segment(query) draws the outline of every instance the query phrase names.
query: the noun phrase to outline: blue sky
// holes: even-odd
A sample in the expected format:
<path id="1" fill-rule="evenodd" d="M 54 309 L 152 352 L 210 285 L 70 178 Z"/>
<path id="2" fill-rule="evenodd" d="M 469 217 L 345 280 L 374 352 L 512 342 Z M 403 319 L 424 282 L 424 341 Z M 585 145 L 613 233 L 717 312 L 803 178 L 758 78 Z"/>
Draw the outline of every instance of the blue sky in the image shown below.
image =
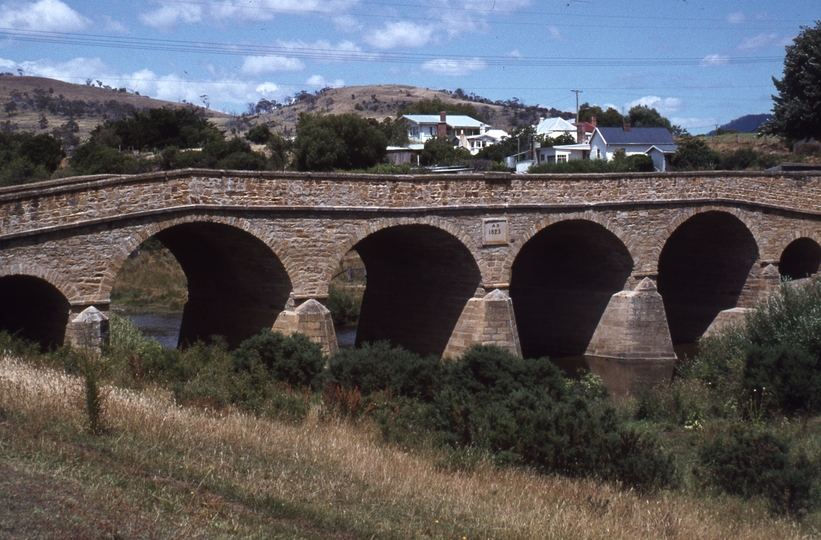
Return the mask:
<path id="1" fill-rule="evenodd" d="M 804 26 L 813 26 L 821 16 L 820 0 L 559 0 L 42 0 L 0 1 L 0 71 L 44 76 L 82 84 L 89 79 L 161 99 L 209 105 L 212 109 L 240 113 L 262 98 L 282 100 L 302 90 L 312 92 L 326 86 L 354 86 L 370 84 L 403 84 L 437 89 L 462 90 L 495 100 L 518 98 L 522 103 L 575 111 L 577 89 L 580 101 L 625 112 L 635 104 L 647 104 L 692 133 L 703 133 L 742 115 L 768 112 L 772 109 L 773 77 L 781 78 L 785 48 Z"/>

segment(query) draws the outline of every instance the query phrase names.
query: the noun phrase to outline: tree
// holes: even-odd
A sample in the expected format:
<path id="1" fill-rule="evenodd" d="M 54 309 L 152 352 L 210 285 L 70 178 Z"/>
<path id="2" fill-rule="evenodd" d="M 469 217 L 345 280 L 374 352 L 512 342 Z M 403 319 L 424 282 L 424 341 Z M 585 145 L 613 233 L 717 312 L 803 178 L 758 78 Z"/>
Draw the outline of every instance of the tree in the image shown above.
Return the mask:
<path id="1" fill-rule="evenodd" d="M 365 169 L 372 167 L 381 161 L 387 153 L 387 138 L 379 128 L 370 124 L 367 120 L 353 114 L 333 115 L 323 115 L 300 113 L 297 124 L 297 136 L 292 145 L 297 169 L 304 171 L 319 171 Z"/>
<path id="2" fill-rule="evenodd" d="M 678 139 L 678 148 L 671 160 L 671 165 L 678 170 L 715 170 L 721 160 L 721 156 L 718 152 L 711 150 L 703 138 L 688 135 L 684 135 Z"/>
<path id="3" fill-rule="evenodd" d="M 605 111 L 598 106 L 592 106 L 585 102 L 579 107 L 579 122 L 591 122 L 592 116 L 596 115 L 596 125 L 604 127 L 622 127 L 624 120 L 623 116 L 615 109 L 610 107 Z"/>
<path id="4" fill-rule="evenodd" d="M 787 46 L 784 64 L 784 77 L 780 80 L 773 78 L 773 83 L 780 94 L 772 97 L 774 102 L 773 111 L 773 118 L 762 125 L 760 133 L 782 136 L 793 141 L 811 138 L 821 140 L 821 21 L 816 21 L 815 27 L 801 27 L 801 31 L 792 44 Z"/>
<path id="5" fill-rule="evenodd" d="M 628 116 L 631 126 L 636 127 L 663 127 L 672 131 L 672 126 L 669 120 L 661 115 L 656 109 L 643 105 L 637 105 L 630 109 Z"/>
<path id="6" fill-rule="evenodd" d="M 426 166 L 430 166 L 435 165 L 444 166 L 455 165 L 468 159 L 472 156 L 466 149 L 459 147 L 454 147 L 452 143 L 445 139 L 436 137 L 427 140 L 421 153 L 420 158 L 421 165 Z"/>

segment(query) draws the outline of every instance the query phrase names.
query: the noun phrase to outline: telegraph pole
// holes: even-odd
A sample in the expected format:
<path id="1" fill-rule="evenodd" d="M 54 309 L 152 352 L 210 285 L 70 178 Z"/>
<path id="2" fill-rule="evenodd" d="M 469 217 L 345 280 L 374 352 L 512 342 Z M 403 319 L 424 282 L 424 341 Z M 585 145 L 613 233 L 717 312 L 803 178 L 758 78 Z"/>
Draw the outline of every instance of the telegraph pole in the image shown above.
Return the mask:
<path id="1" fill-rule="evenodd" d="M 572 90 L 570 91 L 576 94 L 576 123 L 580 122 L 579 121 L 579 93 L 580 93 L 584 92 L 581 90 Z"/>

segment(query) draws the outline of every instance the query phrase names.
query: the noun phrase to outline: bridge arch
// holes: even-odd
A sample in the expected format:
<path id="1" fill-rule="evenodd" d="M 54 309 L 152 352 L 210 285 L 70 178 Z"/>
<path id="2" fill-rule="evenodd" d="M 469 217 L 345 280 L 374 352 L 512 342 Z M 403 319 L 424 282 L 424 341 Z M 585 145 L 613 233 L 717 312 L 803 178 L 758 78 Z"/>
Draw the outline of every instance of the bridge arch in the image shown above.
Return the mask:
<path id="1" fill-rule="evenodd" d="M 750 304 L 755 300 L 750 289 L 750 276 L 757 271 L 755 264 L 760 259 L 757 238 L 751 227 L 738 212 L 725 209 L 713 209 L 694 213 L 686 219 L 681 218 L 674 223 L 675 228 L 665 241 L 658 258 L 658 290 L 663 299 L 673 345 L 693 343 L 702 336 L 719 312 L 739 306 L 743 297 L 747 296 Z"/>
<path id="2" fill-rule="evenodd" d="M 442 355 L 467 301 L 473 298 L 481 282 L 481 273 L 474 257 L 462 238 L 431 224 L 402 220 L 397 224 L 378 228 L 351 246 L 357 251 L 367 270 L 367 283 L 363 298 L 356 340 L 356 344 L 386 340 L 420 354 Z"/>
<path id="3" fill-rule="evenodd" d="M 696 207 L 682 208 L 671 218 L 667 227 L 657 232 L 652 239 L 646 239 L 647 244 L 646 248 L 648 264 L 656 263 L 655 270 L 658 271 L 658 263 L 660 256 L 671 236 L 686 222 L 697 215 L 717 212 L 733 216 L 745 227 L 752 236 L 757 246 L 762 246 L 766 244 L 763 240 L 766 235 L 759 223 L 751 218 L 751 214 L 737 208 L 714 205 Z"/>
<path id="4" fill-rule="evenodd" d="M 818 273 L 821 262 L 821 246 L 816 239 L 810 236 L 801 236 L 791 241 L 782 251 L 779 260 L 779 272 L 782 277 L 794 280 L 806 278 Z"/>
<path id="5" fill-rule="evenodd" d="M 464 229 L 455 225 L 449 221 L 435 216 L 425 216 L 417 219 L 405 218 L 383 218 L 365 222 L 357 221 L 357 224 L 351 227 L 351 232 L 344 241 L 338 243 L 321 275 L 321 282 L 325 288 L 322 292 L 327 293 L 327 287 L 336 271 L 339 261 L 360 242 L 370 235 L 389 228 L 411 225 L 424 225 L 438 229 L 457 240 L 473 254 L 474 252 L 472 239 Z M 475 260 L 483 277 L 487 276 L 487 270 L 480 260 Z"/>
<path id="6" fill-rule="evenodd" d="M 511 276 L 512 266 L 524 245 L 546 228 L 565 221 L 587 221 L 599 225 L 618 239 L 627 250 L 634 261 L 639 262 L 641 250 L 635 238 L 627 233 L 610 219 L 594 211 L 585 211 L 576 213 L 556 215 L 549 215 L 537 221 L 511 243 L 508 257 L 505 263 L 505 275 Z"/>
<path id="7" fill-rule="evenodd" d="M 543 228 L 521 247 L 511 267 L 510 292 L 514 308 L 523 356 L 527 357 L 580 355 L 584 353 L 612 295 L 623 289 L 633 270 L 634 262 L 632 255 L 622 239 L 604 225 L 588 219 L 558 220 Z"/>
<path id="8" fill-rule="evenodd" d="M 10 266 L 0 267 L 0 278 L 11 276 L 28 276 L 40 279 L 53 287 L 57 290 L 71 303 L 80 298 L 80 294 L 74 284 L 72 283 L 61 274 L 52 269 L 47 269 L 35 264 L 16 264 Z"/>
<path id="9" fill-rule="evenodd" d="M 37 342 L 46 347 L 63 345 L 70 312 L 70 304 L 64 293 L 48 280 L 39 276 L 23 273 L 8 273 L 0 277 L 0 330 L 4 330 L 23 338 Z"/>
<path id="10" fill-rule="evenodd" d="M 204 216 L 199 218 L 189 217 L 150 224 L 132 236 L 111 264 L 110 283 L 122 267 L 127 256 L 145 240 L 154 236 L 169 249 L 181 266 L 188 281 L 188 300 L 183 313 L 179 342 L 183 344 L 217 335 L 225 336 L 230 346 L 234 346 L 264 328 L 271 328 L 279 315 L 284 309 L 293 289 L 289 273 L 280 258 L 254 227 L 244 220 L 227 217 Z M 111 285 L 107 286 L 110 297 Z"/>

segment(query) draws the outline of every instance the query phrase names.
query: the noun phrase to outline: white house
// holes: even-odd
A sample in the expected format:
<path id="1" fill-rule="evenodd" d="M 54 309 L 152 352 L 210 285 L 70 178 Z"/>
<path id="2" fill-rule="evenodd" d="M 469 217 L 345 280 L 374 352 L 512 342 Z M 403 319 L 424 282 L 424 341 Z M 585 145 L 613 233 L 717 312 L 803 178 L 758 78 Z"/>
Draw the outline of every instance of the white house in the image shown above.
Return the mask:
<path id="1" fill-rule="evenodd" d="M 577 130 L 575 126 L 561 117 L 543 118 L 536 126 L 536 135 L 545 135 L 555 139 L 556 138 L 562 135 L 569 135 L 575 139 Z"/>
<path id="2" fill-rule="evenodd" d="M 553 147 L 536 149 L 536 163 L 559 163 L 577 159 L 599 159 L 612 160 L 616 151 L 622 148 L 626 155 L 643 154 L 649 155 L 653 160 L 656 171 L 662 172 L 667 170 L 671 156 L 675 153 L 677 147 L 671 134 L 666 128 L 634 128 L 627 125 L 623 127 L 596 127 L 588 144 L 557 145 Z"/>
<path id="3" fill-rule="evenodd" d="M 467 137 L 480 135 L 485 132 L 489 126 L 471 117 L 464 115 L 447 115 L 442 111 L 439 115 L 403 115 L 402 118 L 408 122 L 408 135 L 411 143 L 423 143 L 432 138 L 439 137 L 446 138 L 452 142 L 458 142 L 462 133 Z"/>
<path id="4" fill-rule="evenodd" d="M 470 151 L 472 155 L 475 155 L 483 149 L 489 146 L 491 146 L 500 142 L 508 137 L 508 133 L 503 130 L 493 129 L 484 130 L 484 125 L 482 131 L 479 135 L 465 136 L 464 139 L 467 144 L 466 148 Z M 462 138 L 460 133 L 460 144 L 465 147 L 464 143 L 461 142 Z"/>
<path id="5" fill-rule="evenodd" d="M 626 155 L 643 154 L 649 155 L 653 160 L 656 170 L 662 172 L 667 170 L 671 157 L 678 149 L 672 135 L 665 127 L 644 127 L 632 128 L 629 124 L 622 127 L 597 127 L 590 141 L 590 159 L 601 159 L 612 160 L 615 152 L 620 149 L 624 150 Z"/>

